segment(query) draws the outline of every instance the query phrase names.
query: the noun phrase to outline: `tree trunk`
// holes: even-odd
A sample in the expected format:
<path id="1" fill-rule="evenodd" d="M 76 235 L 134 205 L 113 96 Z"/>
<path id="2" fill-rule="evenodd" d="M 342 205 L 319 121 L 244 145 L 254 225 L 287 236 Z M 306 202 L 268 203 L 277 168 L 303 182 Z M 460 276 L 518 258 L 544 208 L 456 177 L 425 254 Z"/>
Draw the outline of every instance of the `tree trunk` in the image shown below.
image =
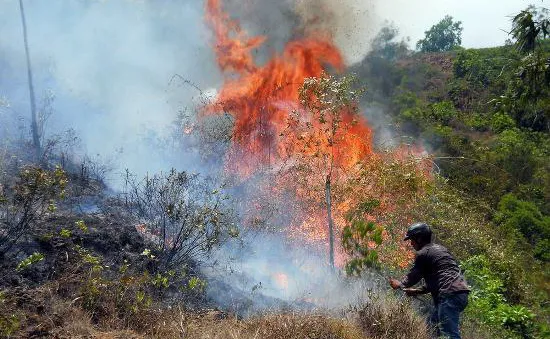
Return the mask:
<path id="1" fill-rule="evenodd" d="M 31 65 L 27 35 L 27 29 L 24 8 L 23 4 L 23 0 L 19 0 L 21 16 L 22 23 L 23 29 L 23 34 L 25 49 L 27 66 L 28 74 L 28 80 L 30 100 L 31 112 L 31 128 L 34 151 L 35 151 L 35 160 L 40 162 L 41 151 L 40 138 L 38 126 L 36 106 Z"/>
<path id="2" fill-rule="evenodd" d="M 329 263 L 331 268 L 334 268 L 334 234 L 333 221 L 331 211 L 331 182 L 330 175 L 327 175 L 326 179 L 325 188 L 325 195 L 326 199 L 327 213 L 329 233 Z"/>

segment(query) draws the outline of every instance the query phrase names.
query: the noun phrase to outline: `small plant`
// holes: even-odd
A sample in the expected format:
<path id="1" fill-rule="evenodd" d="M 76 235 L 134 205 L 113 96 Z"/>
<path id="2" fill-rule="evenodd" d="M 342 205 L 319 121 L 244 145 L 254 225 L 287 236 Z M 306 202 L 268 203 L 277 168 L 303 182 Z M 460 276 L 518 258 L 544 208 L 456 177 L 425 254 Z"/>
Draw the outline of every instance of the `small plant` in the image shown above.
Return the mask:
<path id="1" fill-rule="evenodd" d="M 4 291 L 0 291 L 0 337 L 6 337 L 8 338 L 16 332 L 20 327 L 20 317 L 17 315 L 12 313 L 5 309 L 6 304 L 7 300 Z"/>
<path id="2" fill-rule="evenodd" d="M 80 220 L 75 222 L 75 226 L 81 230 L 82 232 L 87 233 L 89 232 L 89 230 L 87 226 L 83 220 Z"/>
<path id="3" fill-rule="evenodd" d="M 15 314 L 7 315 L 2 314 L 1 316 L 0 314 L 0 333 L 2 337 L 6 337 L 8 338 L 18 331 L 19 330 L 21 321 L 19 317 Z"/>
<path id="4" fill-rule="evenodd" d="M 170 284 L 170 279 L 174 277 L 175 273 L 175 271 L 171 270 L 164 274 L 160 273 L 157 273 L 151 280 L 152 285 L 157 288 L 168 288 Z"/>
<path id="5" fill-rule="evenodd" d="M 42 234 L 38 237 L 38 241 L 43 243 L 47 243 L 50 242 L 55 235 L 53 232 L 49 232 L 47 233 Z"/>
<path id="6" fill-rule="evenodd" d="M 52 213 L 56 211 L 57 209 L 57 204 L 56 206 L 55 201 L 51 200 L 50 201 L 49 205 L 48 203 L 47 211 L 50 213 Z"/>
<path id="7" fill-rule="evenodd" d="M 133 313 L 137 313 L 141 310 L 143 309 L 147 309 L 151 306 L 153 301 L 151 296 L 146 293 L 146 292 L 142 290 L 138 290 L 136 293 L 134 302 L 131 306 L 130 308 Z"/>
<path id="8" fill-rule="evenodd" d="M 369 267 L 375 267 L 379 265 L 378 258 L 378 254 L 376 248 L 382 244 L 382 228 L 377 226 L 374 222 L 365 220 L 363 216 L 380 206 L 380 201 L 372 199 L 362 203 L 354 210 L 347 215 L 348 226 L 343 229 L 342 236 L 342 243 L 345 251 L 353 256 L 347 263 L 345 267 L 347 275 L 359 275 L 365 269 Z"/>
<path id="9" fill-rule="evenodd" d="M 206 281 L 203 280 L 197 277 L 193 277 L 189 280 L 188 284 L 188 288 L 191 290 L 194 290 L 200 292 L 204 291 L 204 288 L 205 290 L 207 284 Z"/>
<path id="10" fill-rule="evenodd" d="M 28 268 L 32 265 L 43 260 L 44 260 L 44 255 L 38 252 L 36 252 L 31 255 L 25 259 L 18 263 L 17 267 L 16 268 L 17 271 L 22 271 Z"/>
<path id="11" fill-rule="evenodd" d="M 88 250 L 77 245 L 75 248 L 76 252 L 78 253 L 83 264 L 85 264 L 91 266 L 92 273 L 93 272 L 99 272 L 101 271 L 105 268 L 102 264 L 102 259 L 101 257 L 92 255 Z"/>
<path id="12" fill-rule="evenodd" d="M 66 229 L 62 229 L 59 234 L 60 234 L 61 237 L 66 238 L 70 238 L 72 236 L 72 232 L 70 230 Z"/>
<path id="13" fill-rule="evenodd" d="M 155 257 L 151 252 L 151 250 L 147 248 L 140 254 L 143 256 L 147 257 L 149 259 L 154 259 Z"/>

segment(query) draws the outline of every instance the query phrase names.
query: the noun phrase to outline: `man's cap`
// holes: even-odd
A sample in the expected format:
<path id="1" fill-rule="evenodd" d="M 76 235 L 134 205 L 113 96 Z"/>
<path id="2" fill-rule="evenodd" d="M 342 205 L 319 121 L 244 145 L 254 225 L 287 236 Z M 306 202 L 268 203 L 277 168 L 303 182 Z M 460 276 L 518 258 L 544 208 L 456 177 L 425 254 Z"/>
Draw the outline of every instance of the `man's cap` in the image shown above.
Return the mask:
<path id="1" fill-rule="evenodd" d="M 419 235 L 431 235 L 432 231 L 430 227 L 425 223 L 419 222 L 412 224 L 408 229 L 406 233 L 404 240 L 408 240 Z"/>

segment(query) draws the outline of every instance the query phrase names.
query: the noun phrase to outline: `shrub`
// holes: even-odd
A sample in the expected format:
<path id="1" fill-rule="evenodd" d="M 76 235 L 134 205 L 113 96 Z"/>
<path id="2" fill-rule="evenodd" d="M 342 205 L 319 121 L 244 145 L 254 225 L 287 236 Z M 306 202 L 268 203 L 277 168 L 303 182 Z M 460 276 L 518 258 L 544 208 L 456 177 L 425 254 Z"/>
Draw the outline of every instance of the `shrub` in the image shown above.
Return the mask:
<path id="1" fill-rule="evenodd" d="M 523 306 L 519 305 L 510 305 L 504 296 L 504 286 L 502 281 L 493 271 L 490 267 L 490 264 L 486 257 L 482 255 L 474 256 L 463 262 L 462 267 L 465 271 L 466 278 L 472 285 L 472 291 L 470 294 L 470 304 L 467 310 L 472 316 L 491 324 L 498 325 L 515 332 L 525 337 L 529 336 L 533 330 L 534 323 L 533 322 L 535 316 L 530 310 Z"/>
<path id="2" fill-rule="evenodd" d="M 516 127 L 516 123 L 513 118 L 508 115 L 509 114 L 501 113 L 495 113 L 491 119 L 490 125 L 492 130 L 497 133 L 503 132 L 503 131 L 515 128 Z"/>
<path id="3" fill-rule="evenodd" d="M 458 113 L 454 106 L 452 102 L 448 101 L 441 101 L 443 102 L 434 103 L 431 107 L 431 113 L 429 117 L 431 121 L 437 121 L 446 124 L 448 124 L 451 119 L 456 117 Z"/>
<path id="4" fill-rule="evenodd" d="M 16 184 L 12 187 L 6 189 L 4 193 L 0 192 L 0 224 L 0 256 L 8 252 L 15 243 L 29 232 L 34 224 L 42 218 L 47 212 L 51 212 L 55 210 L 55 199 L 64 197 L 67 180 L 64 171 L 59 168 L 51 171 L 36 167 L 25 167 L 20 172 Z"/>
<path id="5" fill-rule="evenodd" d="M 550 256 L 545 250 L 549 249 L 550 231 L 550 217 L 544 216 L 539 209 L 534 203 L 520 200 L 512 194 L 505 194 L 502 198 L 498 206 L 498 211 L 495 217 L 496 221 L 508 230 L 512 232 L 518 232 L 533 245 L 535 246 L 535 253 L 539 259 L 546 259 Z"/>
<path id="6" fill-rule="evenodd" d="M 222 191 L 223 187 L 217 189 L 211 180 L 201 178 L 196 174 L 173 170 L 165 175 L 161 174 L 146 178 L 140 182 L 128 180 L 127 206 L 132 214 L 140 220 L 159 250 L 159 262 L 162 269 L 167 270 L 180 266 L 190 260 L 199 260 L 218 245 L 232 237 L 239 236 L 234 212 L 229 203 L 229 199 Z"/>
<path id="7" fill-rule="evenodd" d="M 483 132 L 488 130 L 489 128 L 489 119 L 485 116 L 481 114 L 478 114 L 474 113 L 467 116 L 465 121 L 466 125 L 472 128 L 477 131 Z"/>
<path id="8" fill-rule="evenodd" d="M 494 158 L 495 162 L 509 173 L 515 179 L 517 183 L 527 183 L 531 181 L 542 158 L 538 156 L 537 146 L 529 135 L 516 128 L 517 129 L 509 129 L 505 130 L 499 134 L 493 147 L 491 154 Z"/>

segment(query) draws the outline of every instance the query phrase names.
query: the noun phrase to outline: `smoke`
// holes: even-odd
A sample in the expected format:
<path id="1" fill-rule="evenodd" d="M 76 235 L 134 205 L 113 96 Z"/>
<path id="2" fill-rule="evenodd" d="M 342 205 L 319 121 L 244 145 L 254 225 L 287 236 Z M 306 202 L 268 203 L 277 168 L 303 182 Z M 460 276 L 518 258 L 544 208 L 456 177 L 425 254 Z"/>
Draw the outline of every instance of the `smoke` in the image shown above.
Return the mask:
<path id="1" fill-rule="evenodd" d="M 198 163 L 194 156 L 181 151 L 177 154 L 164 154 L 160 147 L 168 127 L 176 118 L 178 110 L 194 104 L 194 100 L 199 94 L 196 89 L 177 81 L 170 83 L 171 76 L 178 74 L 202 88 L 216 87 L 219 77 L 209 43 L 209 34 L 203 23 L 203 4 L 199 1 L 178 1 L 174 0 L 152 1 L 87 1 L 81 0 L 39 1 L 25 0 L 31 58 L 35 75 L 35 86 L 38 99 L 48 90 L 55 92 L 54 113 L 49 121 L 47 132 L 52 134 L 68 128 L 74 128 L 85 146 L 84 153 L 100 154 L 106 158 L 116 158 L 118 163 L 136 172 L 155 171 L 172 166 L 188 168 Z M 10 116 L 27 118 L 29 114 L 19 3 L 15 0 L 2 0 L 0 6 L 0 96 L 8 99 L 12 109 Z"/>
<path id="2" fill-rule="evenodd" d="M 278 1 L 262 0 L 227 0 L 223 2 L 224 9 L 231 13 L 232 17 L 239 19 L 244 29 L 252 35 L 266 35 L 268 39 L 259 54 L 260 58 L 269 57 L 274 51 L 281 50 L 286 42 L 292 39 L 315 30 L 320 30 L 331 35 L 335 43 L 341 50 L 347 64 L 352 64 L 361 60 L 368 52 L 370 48 L 370 42 L 376 33 L 382 20 L 376 15 L 376 0 L 282 0 Z"/>
<path id="3" fill-rule="evenodd" d="M 384 282 L 380 276 L 373 273 L 355 279 L 344 277 L 340 271 L 331 269 L 328 265 L 327 258 L 310 247 L 283 240 L 280 236 L 264 233 L 249 233 L 243 237 L 243 242 L 238 245 L 232 244 L 224 248 L 211 261 L 216 263 L 202 270 L 209 278 L 210 282 L 207 291 L 209 297 L 224 308 L 244 316 L 252 315 L 258 312 L 294 309 L 295 310 L 308 310 L 321 308 L 332 310 L 340 310 L 352 306 L 359 305 L 368 300 L 370 295 L 381 290 L 381 286 Z"/>
<path id="4" fill-rule="evenodd" d="M 370 49 L 370 42 L 378 31 L 379 27 L 379 21 L 376 15 L 376 1 L 370 0 L 295 0 L 294 6 L 296 13 L 300 16 L 301 20 L 306 26 L 308 30 L 315 29 L 320 29 L 331 34 L 337 46 L 341 49 L 347 64 L 352 64 L 361 60 Z"/>

